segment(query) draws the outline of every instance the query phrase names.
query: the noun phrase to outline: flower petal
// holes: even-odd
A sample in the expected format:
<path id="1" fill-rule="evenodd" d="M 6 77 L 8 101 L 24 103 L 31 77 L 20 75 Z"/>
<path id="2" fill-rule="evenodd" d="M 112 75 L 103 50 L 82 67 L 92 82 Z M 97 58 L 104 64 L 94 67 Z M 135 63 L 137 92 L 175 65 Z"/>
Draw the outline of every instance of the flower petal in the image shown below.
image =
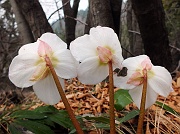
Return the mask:
<path id="1" fill-rule="evenodd" d="M 122 69 L 122 66 L 123 58 L 121 54 L 120 55 L 116 56 L 118 55 L 113 55 L 112 59 L 113 63 L 113 69 L 119 68 Z"/>
<path id="2" fill-rule="evenodd" d="M 32 54 L 37 53 L 38 49 L 38 45 L 39 46 L 37 42 L 33 42 L 35 43 L 30 43 L 22 46 L 19 50 L 18 52 L 19 56 L 21 54 L 31 53 Z"/>
<path id="3" fill-rule="evenodd" d="M 153 73 L 154 71 L 154 76 L 152 78 L 148 79 L 148 82 L 151 88 L 157 93 L 165 97 L 167 97 L 172 90 L 173 92 L 172 85 L 172 78 L 169 72 L 163 67 L 157 66 L 153 66 L 152 69 Z"/>
<path id="4" fill-rule="evenodd" d="M 73 57 L 71 54 L 70 50 L 66 50 L 68 49 L 61 51 L 59 53 L 59 51 L 55 53 L 54 52 L 54 57 L 58 57 L 59 62 L 57 62 L 57 64 L 55 66 L 55 70 L 58 76 L 63 78 L 66 79 L 77 77 L 77 65 L 76 61 L 77 62 Z"/>
<path id="5" fill-rule="evenodd" d="M 40 38 L 40 39 L 48 44 L 52 49 L 54 51 L 65 49 L 67 49 L 67 44 L 59 38 L 56 34 L 50 33 L 44 33 Z"/>
<path id="6" fill-rule="evenodd" d="M 87 58 L 93 57 L 97 55 L 97 51 L 96 50 L 98 46 L 98 43 L 96 42 L 95 41 L 90 35 L 85 35 L 80 37 L 79 37 L 70 43 L 70 49 L 72 54 L 77 61 L 82 61 Z"/>
<path id="7" fill-rule="evenodd" d="M 122 54 L 122 51 L 120 43 L 118 38 L 116 34 L 113 29 L 112 29 L 108 27 L 104 27 L 98 26 L 94 28 L 91 28 L 90 31 L 90 36 L 92 36 L 94 40 L 96 40 L 98 42 L 98 46 L 103 46 L 101 47 L 109 46 L 112 50 L 113 51 Z"/>
<path id="8" fill-rule="evenodd" d="M 140 109 L 141 102 L 142 92 L 143 86 L 141 85 L 139 86 L 138 86 L 131 90 L 129 90 L 129 94 L 130 94 L 134 102 L 139 109 Z M 147 88 L 146 99 L 145 109 L 149 108 L 150 106 L 154 104 L 157 99 L 158 95 L 157 93 L 148 86 Z"/>
<path id="9" fill-rule="evenodd" d="M 129 89 L 129 93 L 137 107 L 140 109 L 141 98 L 142 94 L 142 85 L 138 86 L 136 86 L 136 87 L 130 90 Z"/>
<path id="10" fill-rule="evenodd" d="M 78 68 L 78 78 L 82 83 L 87 84 L 96 84 L 103 81 L 108 75 L 108 64 L 104 64 L 100 63 L 99 59 L 96 55 L 96 57 L 89 58 L 85 60 L 81 63 L 80 64 Z"/>
<path id="11" fill-rule="evenodd" d="M 22 87 L 21 88 L 32 86 L 35 82 L 36 81 L 30 81 L 30 79 L 35 71 L 37 67 L 36 68 L 35 64 L 38 60 L 39 56 L 36 54 L 26 53 L 28 54 L 22 54 L 15 57 L 12 61 L 9 68 L 9 78 L 12 82 L 14 84 L 18 87 Z"/>
<path id="12" fill-rule="evenodd" d="M 46 54 L 48 56 L 52 54 L 52 50 L 50 46 L 45 42 L 39 39 L 38 41 L 39 43 L 38 49 L 38 53 L 40 57 L 44 57 Z"/>
<path id="13" fill-rule="evenodd" d="M 127 72 L 126 76 L 117 76 L 117 74 L 114 75 L 114 84 L 115 86 L 120 88 L 123 89 L 131 89 L 135 88 L 135 85 L 131 84 L 128 84 L 128 82 L 131 77 L 136 71 L 135 70 L 131 70 L 131 67 L 130 69 L 128 68 L 127 67 Z M 126 67 L 125 65 L 124 67 Z"/>
<path id="14" fill-rule="evenodd" d="M 114 75 L 114 86 L 122 89 L 131 89 L 135 88 L 135 86 L 131 84 L 127 84 L 127 83 L 129 79 L 129 77 L 125 76 L 126 77 L 122 77 L 120 76 Z"/>
<path id="15" fill-rule="evenodd" d="M 158 95 L 148 84 L 147 89 L 146 102 L 145 109 L 147 109 L 148 108 L 156 102 Z"/>
<path id="16" fill-rule="evenodd" d="M 132 57 L 125 59 L 122 64 L 123 66 L 128 68 L 130 70 L 136 70 L 139 69 L 137 68 L 142 69 L 141 63 L 149 56 L 143 55 L 139 55 L 141 56 Z"/>
<path id="17" fill-rule="evenodd" d="M 47 104 L 53 105 L 59 102 L 61 98 L 59 94 L 58 90 L 51 74 L 46 77 L 46 78 L 39 81 L 34 85 L 33 86 L 34 91 L 36 95 L 37 95 L 39 99 Z M 62 83 L 62 78 L 61 80 L 61 85 Z"/>

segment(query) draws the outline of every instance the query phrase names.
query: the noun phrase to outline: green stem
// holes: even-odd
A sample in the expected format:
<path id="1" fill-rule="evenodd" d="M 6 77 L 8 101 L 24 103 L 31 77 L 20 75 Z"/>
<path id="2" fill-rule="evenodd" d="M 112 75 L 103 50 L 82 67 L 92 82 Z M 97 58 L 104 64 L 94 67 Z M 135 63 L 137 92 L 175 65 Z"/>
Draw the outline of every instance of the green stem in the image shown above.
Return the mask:
<path id="1" fill-rule="evenodd" d="M 58 89 L 60 95 L 67 111 L 70 118 L 78 134 L 84 134 L 82 130 L 78 121 L 77 121 L 71 108 L 65 95 L 60 83 L 57 75 L 49 58 L 49 57 L 46 56 L 45 59 L 46 63 L 50 70 L 55 82 Z"/>
<path id="2" fill-rule="evenodd" d="M 108 62 L 109 68 L 109 102 L 110 108 L 109 112 L 110 120 L 110 134 L 115 134 L 115 121 L 114 106 L 114 89 L 113 76 L 113 72 L 112 61 L 110 61 Z"/>
<path id="3" fill-rule="evenodd" d="M 136 134 L 142 134 L 143 129 L 143 125 L 145 113 L 145 107 L 146 99 L 147 85 L 147 72 L 145 72 L 143 84 L 142 97 L 141 98 L 140 113 L 138 121 L 138 125 Z"/>

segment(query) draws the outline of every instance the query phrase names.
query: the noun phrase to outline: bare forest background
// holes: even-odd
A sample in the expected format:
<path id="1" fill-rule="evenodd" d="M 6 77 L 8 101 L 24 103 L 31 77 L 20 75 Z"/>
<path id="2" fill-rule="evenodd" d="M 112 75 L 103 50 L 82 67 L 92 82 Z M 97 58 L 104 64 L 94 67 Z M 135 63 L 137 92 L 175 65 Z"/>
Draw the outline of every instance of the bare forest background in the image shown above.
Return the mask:
<path id="1" fill-rule="evenodd" d="M 174 77 L 179 69 L 180 63 L 180 0 L 129 0 L 125 2 L 121 0 L 89 0 L 89 4 L 86 10 L 78 10 L 80 0 L 73 0 L 70 5 L 70 0 L 49 0 L 49 2 L 57 4 L 57 9 L 54 13 L 59 13 L 59 17 L 52 23 L 48 22 L 49 18 L 54 15 L 53 13 L 47 18 L 41 4 L 38 0 L 0 0 L 0 89 L 15 89 L 15 86 L 8 80 L 8 69 L 13 57 L 17 55 L 18 50 L 22 45 L 36 41 L 43 33 L 48 32 L 56 33 L 59 37 L 67 43 L 69 49 L 69 44 L 77 37 L 89 33 L 90 28 L 100 25 L 101 26 L 112 27 L 117 34 L 121 43 L 123 51 L 123 57 L 125 58 L 142 54 L 148 55 L 151 59 L 154 65 L 160 65 L 166 67 Z M 60 15 L 60 11 L 64 11 L 64 16 Z M 63 6 L 59 6 L 60 2 Z"/>

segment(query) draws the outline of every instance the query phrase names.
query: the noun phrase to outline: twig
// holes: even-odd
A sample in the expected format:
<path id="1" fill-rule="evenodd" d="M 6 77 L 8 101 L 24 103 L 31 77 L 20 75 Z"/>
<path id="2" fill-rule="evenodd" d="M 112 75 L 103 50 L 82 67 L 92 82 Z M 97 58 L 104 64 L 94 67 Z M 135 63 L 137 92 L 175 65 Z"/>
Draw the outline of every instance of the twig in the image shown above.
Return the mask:
<path id="1" fill-rule="evenodd" d="M 175 73 L 179 70 L 180 66 L 180 62 L 179 60 L 178 65 L 174 71 L 172 72 L 171 73 L 171 74 Z"/>
<path id="2" fill-rule="evenodd" d="M 76 18 L 70 17 L 72 16 L 65 15 L 66 18 L 70 18 L 79 22 L 85 25 L 89 25 L 87 23 L 83 22 Z"/>
<path id="3" fill-rule="evenodd" d="M 68 1 L 61 7 L 53 12 L 48 18 L 48 20 L 57 12 L 60 10 L 70 2 L 70 0 Z"/>
<path id="4" fill-rule="evenodd" d="M 135 31 L 131 30 L 128 30 L 128 32 L 135 33 L 139 35 L 141 35 L 140 32 Z"/>
<path id="5" fill-rule="evenodd" d="M 180 51 L 180 49 L 174 46 L 170 45 L 169 46 L 177 50 L 178 51 Z"/>
<path id="6" fill-rule="evenodd" d="M 133 56 L 136 56 L 124 47 L 122 46 L 121 45 L 122 49 L 123 49 L 127 52 Z"/>

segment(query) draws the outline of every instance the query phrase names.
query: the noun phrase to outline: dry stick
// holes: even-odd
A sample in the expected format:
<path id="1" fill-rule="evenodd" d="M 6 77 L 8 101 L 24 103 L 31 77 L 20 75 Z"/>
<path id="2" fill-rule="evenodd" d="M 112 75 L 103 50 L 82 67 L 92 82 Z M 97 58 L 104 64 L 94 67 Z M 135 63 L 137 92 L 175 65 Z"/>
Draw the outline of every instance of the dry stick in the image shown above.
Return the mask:
<path id="1" fill-rule="evenodd" d="M 109 68 L 109 101 L 110 109 L 109 113 L 110 119 L 110 134 L 115 134 L 115 121 L 114 106 L 114 91 L 113 76 L 113 72 L 112 61 L 110 61 L 108 62 Z"/>
<path id="2" fill-rule="evenodd" d="M 145 76 L 144 74 L 143 88 L 141 100 L 140 111 L 140 113 L 138 121 L 138 125 L 136 134 L 142 134 L 143 127 L 143 123 L 145 114 L 145 107 L 146 99 L 147 85 L 147 74 L 146 70 L 144 70 Z"/>
<path id="3" fill-rule="evenodd" d="M 67 111 L 72 122 L 78 134 L 84 134 L 81 128 L 79 123 L 76 119 L 69 104 L 62 88 L 57 75 L 49 58 L 49 57 L 46 56 L 45 59 L 46 63 L 49 68 L 51 72 L 57 87 L 60 95 Z"/>

